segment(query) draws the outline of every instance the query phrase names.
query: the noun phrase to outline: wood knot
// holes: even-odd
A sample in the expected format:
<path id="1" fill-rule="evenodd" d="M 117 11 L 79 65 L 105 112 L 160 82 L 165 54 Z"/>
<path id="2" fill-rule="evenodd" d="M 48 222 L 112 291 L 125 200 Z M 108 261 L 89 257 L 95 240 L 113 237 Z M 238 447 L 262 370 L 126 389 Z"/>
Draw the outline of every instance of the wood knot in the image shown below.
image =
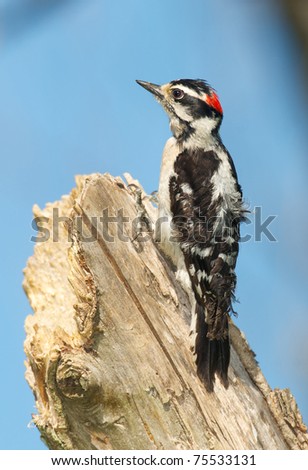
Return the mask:
<path id="1" fill-rule="evenodd" d="M 88 397 L 94 393 L 98 388 L 98 382 L 96 374 L 89 359 L 85 353 L 76 355 L 70 354 L 66 354 L 61 359 L 57 368 L 56 377 L 57 385 L 64 396 L 71 399 L 78 399 Z"/>

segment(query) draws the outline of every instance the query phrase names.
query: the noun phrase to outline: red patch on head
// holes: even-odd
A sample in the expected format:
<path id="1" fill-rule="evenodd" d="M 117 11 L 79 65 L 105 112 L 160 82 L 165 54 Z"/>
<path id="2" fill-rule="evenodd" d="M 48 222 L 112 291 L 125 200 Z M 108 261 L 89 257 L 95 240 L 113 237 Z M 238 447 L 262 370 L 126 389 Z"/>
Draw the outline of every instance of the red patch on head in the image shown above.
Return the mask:
<path id="1" fill-rule="evenodd" d="M 221 105 L 217 94 L 213 91 L 212 90 L 211 95 L 206 95 L 206 103 L 213 108 L 219 113 L 222 115 L 223 114 L 223 110 Z"/>

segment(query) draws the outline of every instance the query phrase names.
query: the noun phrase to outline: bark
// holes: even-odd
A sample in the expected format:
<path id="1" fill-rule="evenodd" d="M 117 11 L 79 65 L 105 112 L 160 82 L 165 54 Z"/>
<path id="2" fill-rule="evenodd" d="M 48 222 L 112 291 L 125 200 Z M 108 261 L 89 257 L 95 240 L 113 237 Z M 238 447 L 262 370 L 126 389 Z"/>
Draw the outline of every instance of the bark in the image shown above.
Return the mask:
<path id="1" fill-rule="evenodd" d="M 308 449 L 306 429 L 294 399 L 288 390 L 270 390 L 242 333 L 232 323 L 231 328 L 232 347 L 229 390 L 225 390 L 217 380 L 213 394 L 208 394 L 196 375 L 196 369 L 189 345 L 190 306 L 188 298 L 177 283 L 172 268 L 162 256 L 150 233 L 140 232 L 145 209 L 150 220 L 155 221 L 156 209 L 130 176 L 126 175 L 127 181 L 136 185 L 127 187 L 121 179 L 105 175 L 96 174 L 77 178 L 77 188 L 54 204 L 48 204 L 44 210 L 34 207 L 37 224 L 50 232 L 49 240 L 42 241 L 43 230 L 39 232 L 34 254 L 29 260 L 25 272 L 24 286 L 34 313 L 26 318 L 26 378 L 35 395 L 37 414 L 32 418 L 48 447 L 54 449 Z"/>

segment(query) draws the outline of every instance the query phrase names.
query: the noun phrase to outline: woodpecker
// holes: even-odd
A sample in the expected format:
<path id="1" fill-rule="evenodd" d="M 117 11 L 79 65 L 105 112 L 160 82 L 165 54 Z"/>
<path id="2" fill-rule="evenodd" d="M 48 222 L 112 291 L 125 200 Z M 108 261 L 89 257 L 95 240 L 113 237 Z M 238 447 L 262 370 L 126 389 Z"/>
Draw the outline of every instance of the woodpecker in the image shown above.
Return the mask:
<path id="1" fill-rule="evenodd" d="M 169 138 L 165 146 L 163 153 L 158 194 L 159 232 L 157 236 L 163 252 L 175 265 L 177 278 L 189 294 L 192 305 L 192 318 L 191 329 L 192 347 L 199 377 L 209 392 L 213 391 L 216 374 L 224 386 L 228 388 L 228 370 L 230 359 L 229 318 L 233 310 L 232 303 L 236 286 L 235 268 L 239 249 L 239 226 L 245 215 L 241 188 L 238 182 L 236 170 L 232 159 L 222 142 L 219 131 L 223 116 L 223 110 L 215 90 L 204 80 L 180 79 L 163 85 L 137 80 L 138 84 L 153 94 L 168 114 L 173 137 Z"/>

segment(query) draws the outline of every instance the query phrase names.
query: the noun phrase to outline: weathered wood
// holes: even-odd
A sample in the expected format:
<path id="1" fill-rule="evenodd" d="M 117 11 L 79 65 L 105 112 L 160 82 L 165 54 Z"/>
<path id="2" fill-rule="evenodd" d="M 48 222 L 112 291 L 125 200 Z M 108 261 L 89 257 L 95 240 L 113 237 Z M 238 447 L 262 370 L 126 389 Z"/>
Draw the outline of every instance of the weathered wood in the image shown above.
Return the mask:
<path id="1" fill-rule="evenodd" d="M 231 329 L 232 345 L 229 389 L 225 390 L 217 380 L 214 393 L 208 394 L 196 375 L 196 369 L 189 346 L 189 329 L 190 307 L 188 298 L 177 283 L 171 268 L 161 255 L 150 234 L 138 234 L 136 216 L 142 216 L 142 207 L 137 210 L 135 185 L 128 188 L 120 178 L 96 174 L 77 178 L 77 188 L 68 196 L 42 210 L 34 208 L 34 216 L 47 218 L 42 221 L 52 234 L 48 241 L 38 243 L 25 271 L 24 287 L 34 312 L 26 320 L 26 377 L 34 393 L 38 412 L 33 419 L 48 447 L 57 449 L 303 449 L 308 447 L 306 430 L 292 395 L 286 391 L 272 391 L 265 380 L 244 337 L 233 324 Z M 140 193 L 149 217 L 154 221 L 157 212 L 144 193 Z M 127 182 L 138 184 L 127 174 Z M 57 217 L 66 218 L 57 225 Z"/>

